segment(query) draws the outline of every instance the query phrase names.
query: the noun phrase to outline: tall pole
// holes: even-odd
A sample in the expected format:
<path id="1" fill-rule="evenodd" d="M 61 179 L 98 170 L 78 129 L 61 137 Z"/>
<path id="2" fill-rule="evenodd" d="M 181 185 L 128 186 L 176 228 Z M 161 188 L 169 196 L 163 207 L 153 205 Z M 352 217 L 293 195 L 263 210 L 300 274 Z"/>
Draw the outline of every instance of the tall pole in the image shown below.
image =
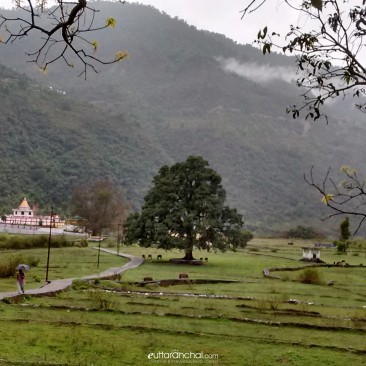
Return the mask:
<path id="1" fill-rule="evenodd" d="M 99 268 L 100 258 L 101 241 L 102 239 L 102 225 L 100 228 L 100 235 L 98 249 L 97 265 L 97 268 Z"/>
<path id="2" fill-rule="evenodd" d="M 121 230 L 122 224 L 120 223 L 119 222 L 118 226 L 117 247 L 117 254 L 118 256 L 120 251 L 121 235 Z"/>
<path id="3" fill-rule="evenodd" d="M 48 278 L 49 264 L 50 257 L 51 239 L 52 228 L 53 212 L 53 206 L 51 206 L 50 224 L 49 236 L 48 243 L 48 253 L 47 257 L 46 274 L 46 282 L 48 282 Z"/>

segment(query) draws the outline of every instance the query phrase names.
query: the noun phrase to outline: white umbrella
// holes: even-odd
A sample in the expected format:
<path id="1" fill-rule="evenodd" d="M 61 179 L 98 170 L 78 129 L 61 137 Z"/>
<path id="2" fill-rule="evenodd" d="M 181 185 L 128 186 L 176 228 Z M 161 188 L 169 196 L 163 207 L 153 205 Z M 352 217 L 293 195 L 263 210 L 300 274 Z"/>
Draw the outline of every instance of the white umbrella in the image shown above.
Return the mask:
<path id="1" fill-rule="evenodd" d="M 16 268 L 17 270 L 21 269 L 22 270 L 29 270 L 30 268 L 30 266 L 25 264 L 19 264 Z"/>

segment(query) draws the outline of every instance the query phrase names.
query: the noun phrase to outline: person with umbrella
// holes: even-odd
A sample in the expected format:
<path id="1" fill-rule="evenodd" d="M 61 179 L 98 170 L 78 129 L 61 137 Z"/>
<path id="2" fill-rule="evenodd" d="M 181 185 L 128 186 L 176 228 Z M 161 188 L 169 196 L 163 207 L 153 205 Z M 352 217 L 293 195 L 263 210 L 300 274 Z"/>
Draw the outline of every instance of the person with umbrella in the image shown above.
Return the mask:
<path id="1" fill-rule="evenodd" d="M 25 281 L 25 273 L 24 271 L 29 269 L 29 266 L 27 265 L 21 264 L 16 267 L 17 271 L 18 269 L 17 278 L 18 292 L 24 294 L 25 290 L 24 291 Z"/>

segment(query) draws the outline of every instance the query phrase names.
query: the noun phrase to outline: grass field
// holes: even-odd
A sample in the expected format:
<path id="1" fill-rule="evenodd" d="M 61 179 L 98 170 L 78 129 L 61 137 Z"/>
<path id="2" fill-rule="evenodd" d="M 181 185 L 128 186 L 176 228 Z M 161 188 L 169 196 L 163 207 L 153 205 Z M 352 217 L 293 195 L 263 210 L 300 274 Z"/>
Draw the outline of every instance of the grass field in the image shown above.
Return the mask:
<path id="1" fill-rule="evenodd" d="M 183 255 L 177 251 L 170 252 L 134 247 L 123 247 L 121 251 L 139 256 L 151 254 L 153 261 L 147 261 L 139 268 L 126 272 L 119 281 L 103 281 L 73 288 L 54 297 L 25 298 L 18 303 L 0 303 L 0 365 L 161 365 L 165 364 L 262 365 L 294 365 L 298 366 L 317 365 L 366 365 L 366 267 L 329 267 L 315 268 L 321 278 L 318 284 L 305 284 L 298 281 L 302 270 L 273 272 L 279 279 L 265 278 L 262 272 L 264 268 L 300 267 L 301 247 L 311 244 L 297 240 L 290 246 L 286 240 L 256 239 L 244 250 L 237 252 L 218 253 L 196 252 L 196 257 L 209 258 L 202 266 L 179 265 L 170 263 L 167 259 Z M 351 265 L 366 264 L 365 247 L 357 245 L 346 255 L 339 256 L 331 249 L 323 249 L 320 257 L 328 263 L 338 262 L 344 260 Z M 134 283 L 150 276 L 155 280 L 177 279 L 181 272 L 187 273 L 190 279 L 217 279 L 238 281 L 234 283 L 215 283 L 195 284 L 193 280 L 180 285 L 165 287 L 158 283 L 141 286 Z M 81 253 L 72 251 L 76 248 L 65 248 L 58 261 L 54 258 L 54 274 L 75 273 L 70 262 L 67 268 L 56 265 L 70 254 L 73 262 Z M 87 248 L 78 248 L 83 251 L 83 271 L 91 270 L 90 274 L 95 272 L 95 253 Z M 108 256 L 113 261 L 121 259 L 104 254 L 102 263 L 107 266 Z M 171 357 L 190 354 L 189 359 Z M 158 254 L 163 255 L 163 261 L 155 260 Z M 0 289 L 4 286 L 0 279 Z M 331 287 L 329 281 L 335 281 Z"/>
<path id="2" fill-rule="evenodd" d="M 100 272 L 111 267 L 121 266 L 128 261 L 122 258 L 101 252 L 100 257 L 99 270 L 97 267 L 97 259 L 98 251 L 88 247 L 85 248 L 72 247 L 68 248 L 52 248 L 50 253 L 49 274 L 49 279 L 52 280 L 63 278 L 72 278 L 79 277 Z M 0 251 L 0 261 L 7 261 L 10 257 L 20 255 L 27 265 L 29 258 L 40 260 L 36 267 L 31 266 L 31 270 L 26 272 L 26 289 L 36 288 L 41 286 L 45 281 L 45 277 L 47 258 L 47 249 L 29 249 L 31 250 L 8 251 Z M 16 270 L 12 278 L 0 279 L 0 292 L 16 291 Z"/>

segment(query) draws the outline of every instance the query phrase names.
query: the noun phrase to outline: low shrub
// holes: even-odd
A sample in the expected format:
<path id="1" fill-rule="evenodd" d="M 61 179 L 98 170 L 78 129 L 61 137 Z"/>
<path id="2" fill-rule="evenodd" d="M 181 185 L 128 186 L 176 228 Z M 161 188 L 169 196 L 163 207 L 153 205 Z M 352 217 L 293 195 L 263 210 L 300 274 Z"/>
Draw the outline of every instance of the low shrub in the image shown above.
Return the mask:
<path id="1" fill-rule="evenodd" d="M 301 283 L 312 284 L 318 284 L 321 282 L 320 277 L 320 276 L 317 270 L 312 268 L 307 268 L 309 269 L 306 269 L 300 273 L 298 279 Z"/>
<path id="2" fill-rule="evenodd" d="M 268 310 L 270 310 L 274 311 L 279 309 L 281 302 L 280 300 L 274 297 L 267 297 L 269 298 L 259 299 L 256 302 L 257 309 L 261 312 Z"/>
<path id="3" fill-rule="evenodd" d="M 33 276 L 34 281 L 38 283 L 41 282 L 41 278 L 38 276 Z"/>
<path id="4" fill-rule="evenodd" d="M 74 279 L 72 283 L 72 289 L 76 291 L 83 290 L 90 288 L 90 284 L 85 281 L 78 279 Z"/>
<path id="5" fill-rule="evenodd" d="M 94 291 L 89 291 L 89 297 L 92 303 L 93 307 L 99 310 L 109 310 L 114 308 L 116 304 L 116 300 L 114 296 L 110 293 L 104 291 L 98 290 L 92 290 Z"/>
<path id="6" fill-rule="evenodd" d="M 6 249 L 17 250 L 22 249 L 43 248 L 47 247 L 49 239 L 48 235 L 37 235 L 33 236 L 27 235 L 1 235 L 0 245 L 0 249 Z M 69 247 L 74 245 L 73 241 L 69 240 L 64 236 L 52 236 L 51 241 L 51 247 L 57 247 L 55 248 L 64 247 Z M 83 243 L 82 242 L 81 246 L 88 246 Z"/>

